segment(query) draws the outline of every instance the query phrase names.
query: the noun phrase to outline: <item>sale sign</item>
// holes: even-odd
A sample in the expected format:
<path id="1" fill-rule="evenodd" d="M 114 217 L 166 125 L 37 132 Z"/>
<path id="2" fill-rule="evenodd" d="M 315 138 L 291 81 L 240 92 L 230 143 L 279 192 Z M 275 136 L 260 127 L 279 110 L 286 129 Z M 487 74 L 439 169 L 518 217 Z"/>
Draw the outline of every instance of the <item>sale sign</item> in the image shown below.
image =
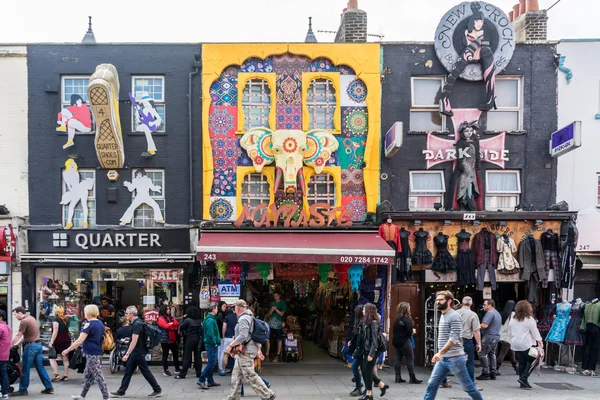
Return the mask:
<path id="1" fill-rule="evenodd" d="M 159 311 L 157 310 L 147 310 L 149 311 L 145 311 L 144 317 L 144 321 L 147 323 L 150 323 L 157 322 L 159 315 Z"/>
<path id="2" fill-rule="evenodd" d="M 150 273 L 151 277 L 149 278 L 153 281 L 158 282 L 179 282 L 179 270 L 151 270 Z"/>

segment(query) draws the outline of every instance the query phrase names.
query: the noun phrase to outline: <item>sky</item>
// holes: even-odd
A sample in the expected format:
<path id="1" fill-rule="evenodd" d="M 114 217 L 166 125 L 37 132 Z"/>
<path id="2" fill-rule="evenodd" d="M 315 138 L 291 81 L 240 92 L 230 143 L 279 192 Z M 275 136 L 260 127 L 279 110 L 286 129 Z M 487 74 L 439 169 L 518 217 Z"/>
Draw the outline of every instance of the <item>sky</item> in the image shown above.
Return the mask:
<path id="1" fill-rule="evenodd" d="M 170 0 L 166 1 L 152 0 L 90 0 L 70 2 L 59 2 L 55 0 L 2 0 L 2 16 L 0 24 L 0 43 L 65 42 L 80 42 L 86 32 L 88 15 L 93 16 L 93 28 L 97 42 L 302 42 L 305 38 L 309 16 L 313 16 L 313 28 L 319 42 L 333 42 L 335 34 L 316 31 L 337 31 L 341 13 L 348 0 Z M 368 13 L 368 34 L 384 35 L 382 41 L 432 41 L 437 24 L 447 10 L 461 1 L 454 0 L 358 0 L 359 8 Z M 548 39 L 553 40 L 572 38 L 600 38 L 597 17 L 600 13 L 600 0 L 560 0 L 548 13 Z M 494 0 L 489 2 L 501 8 L 507 13 L 518 0 Z M 540 8 L 546 9 L 558 0 L 539 0 Z M 379 37 L 371 36 L 368 41 L 378 41 Z"/>

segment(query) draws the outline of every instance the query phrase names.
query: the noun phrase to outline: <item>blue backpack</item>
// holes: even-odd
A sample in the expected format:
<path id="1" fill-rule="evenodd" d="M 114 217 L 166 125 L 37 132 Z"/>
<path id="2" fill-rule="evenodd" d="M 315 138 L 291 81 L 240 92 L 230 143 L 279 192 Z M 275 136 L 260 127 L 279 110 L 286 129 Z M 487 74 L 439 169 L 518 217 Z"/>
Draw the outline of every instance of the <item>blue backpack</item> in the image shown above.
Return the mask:
<path id="1" fill-rule="evenodd" d="M 266 343 L 270 337 L 270 327 L 266 322 L 259 319 L 253 316 L 253 328 L 251 334 L 251 340 L 262 345 Z"/>
<path id="2" fill-rule="evenodd" d="M 145 344 L 148 351 L 156 347 L 160 344 L 160 339 L 161 333 L 159 327 L 151 325 L 145 323 L 144 331 L 145 337 Z"/>

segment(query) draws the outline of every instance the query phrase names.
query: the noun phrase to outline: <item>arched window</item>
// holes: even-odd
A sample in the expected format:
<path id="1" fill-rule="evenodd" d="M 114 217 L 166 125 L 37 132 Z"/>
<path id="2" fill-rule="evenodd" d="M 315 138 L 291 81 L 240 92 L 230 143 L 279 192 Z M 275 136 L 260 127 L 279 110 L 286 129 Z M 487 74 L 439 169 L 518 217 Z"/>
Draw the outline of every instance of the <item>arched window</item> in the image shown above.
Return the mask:
<path id="1" fill-rule="evenodd" d="M 241 198 L 242 205 L 248 204 L 250 209 L 251 210 L 262 204 L 269 204 L 270 200 L 270 187 L 266 174 L 254 172 L 245 175 L 243 179 Z M 257 213 L 256 218 L 258 221 L 262 216 L 263 209 L 262 212 Z"/>
<path id="2" fill-rule="evenodd" d="M 308 183 L 307 202 L 309 206 L 316 203 L 326 203 L 335 208 L 336 200 L 336 183 L 332 175 L 328 173 L 322 173 L 320 174 L 315 174 L 311 176 Z"/>
<path id="3" fill-rule="evenodd" d="M 307 107 L 309 115 L 309 129 L 326 129 L 331 130 L 335 129 L 334 120 L 334 113 L 336 109 L 336 92 L 332 81 L 325 78 L 318 78 L 310 81 L 308 88 L 307 99 Z"/>
<path id="4" fill-rule="evenodd" d="M 247 81 L 242 94 L 242 107 L 244 115 L 244 130 L 248 130 L 257 127 L 269 127 L 269 116 L 271 108 L 271 91 L 266 80 L 255 78 Z"/>

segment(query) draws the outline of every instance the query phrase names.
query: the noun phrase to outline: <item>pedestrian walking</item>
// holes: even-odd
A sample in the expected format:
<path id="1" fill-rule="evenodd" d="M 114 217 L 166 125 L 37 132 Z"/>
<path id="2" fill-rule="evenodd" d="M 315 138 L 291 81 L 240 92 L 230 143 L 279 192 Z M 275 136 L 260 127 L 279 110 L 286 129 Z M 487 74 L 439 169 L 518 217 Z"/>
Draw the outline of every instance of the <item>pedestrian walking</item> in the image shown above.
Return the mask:
<path id="1" fill-rule="evenodd" d="M 57 381 L 68 381 L 69 363 L 69 358 L 65 356 L 62 356 L 63 351 L 67 349 L 71 344 L 71 340 L 67 326 L 68 322 L 65 316 L 64 306 L 57 306 L 55 313 L 55 317 L 52 326 L 52 336 L 49 345 L 50 348 L 54 348 L 56 352 L 56 358 L 48 360 L 53 370 L 52 382 Z M 58 357 L 62 357 L 64 372 L 64 374 L 61 378 L 57 370 L 59 370 L 57 361 Z"/>
<path id="2" fill-rule="evenodd" d="M 110 393 L 113 397 L 124 397 L 129 386 L 134 371 L 137 367 L 154 391 L 147 396 L 152 397 L 156 397 L 160 395 L 162 390 L 154 377 L 148 367 L 145 357 L 148 351 L 146 347 L 146 325 L 142 320 L 138 318 L 138 309 L 134 306 L 129 306 L 126 310 L 125 315 L 131 324 L 132 330 L 132 338 L 127 351 L 122 360 L 127 363 L 122 381 L 118 390 Z"/>
<path id="3" fill-rule="evenodd" d="M 213 375 L 216 364 L 217 366 L 218 348 L 221 343 L 220 335 L 217 321 L 218 305 L 215 303 L 210 303 L 208 307 L 208 314 L 207 314 L 203 324 L 204 340 L 204 345 L 207 352 L 208 360 L 206 365 L 199 378 L 197 383 L 202 390 L 207 390 L 211 387 L 216 387 L 221 385 L 214 381 Z"/>
<path id="4" fill-rule="evenodd" d="M 100 312 L 96 305 L 91 304 L 84 307 L 84 313 L 86 321 L 82 328 L 79 338 L 61 353 L 63 358 L 67 358 L 70 352 L 82 345 L 84 353 L 87 359 L 84 374 L 84 379 L 81 392 L 79 396 L 72 396 L 72 399 L 81 400 L 85 398 L 93 382 L 97 383 L 104 399 L 110 399 L 109 394 L 105 379 L 102 370 L 102 358 L 103 354 L 102 345 L 105 327 L 103 322 L 98 319 Z"/>
<path id="5" fill-rule="evenodd" d="M 380 389 L 382 398 L 384 396 L 389 386 L 379 379 L 374 369 L 379 355 L 378 347 L 379 345 L 379 337 L 381 333 L 381 321 L 375 305 L 371 303 L 367 303 L 364 308 L 364 323 L 360 331 L 361 339 L 364 348 L 363 361 L 361 368 L 365 385 L 366 392 L 363 398 L 365 400 L 373 400 L 373 395 L 372 391 L 374 382 Z"/>
<path id="6" fill-rule="evenodd" d="M 10 355 L 11 343 L 12 336 L 10 327 L 6 324 L 7 316 L 5 310 L 0 310 L 0 374 L 1 394 L 1 398 L 8 399 L 9 380 L 7 368 Z"/>
<path id="7" fill-rule="evenodd" d="M 183 363 L 180 373 L 173 378 L 178 379 L 185 379 L 189 368 L 191 367 L 193 357 L 194 366 L 196 373 L 196 377 L 200 378 L 202 367 L 201 348 L 203 339 L 202 316 L 201 310 L 196 306 L 189 306 L 186 311 L 183 321 L 180 326 L 180 330 L 183 335 L 184 341 Z"/>
<path id="8" fill-rule="evenodd" d="M 53 394 L 54 390 L 49 376 L 43 366 L 42 351 L 42 345 L 40 341 L 40 333 L 37 321 L 34 317 L 28 314 L 24 307 L 18 306 L 13 311 L 16 318 L 19 322 L 19 330 L 12 341 L 13 346 L 17 345 L 23 340 L 22 363 L 22 374 L 19 383 L 19 391 L 11 393 L 11 397 L 28 395 L 28 389 L 30 381 L 30 370 L 32 366 L 35 368 L 45 389 L 40 392 L 43 394 Z"/>
<path id="9" fill-rule="evenodd" d="M 528 378 L 532 370 L 536 367 L 539 362 L 539 358 L 530 357 L 529 352 L 532 347 L 536 347 L 543 352 L 543 342 L 535 321 L 531 304 L 525 300 L 517 302 L 515 309 L 515 315 L 511 320 L 508 327 L 511 346 L 516 355 L 519 371 L 519 377 L 518 382 L 523 390 L 532 388 L 528 381 Z"/>
<path id="10" fill-rule="evenodd" d="M 396 308 L 396 319 L 394 325 L 394 330 L 393 345 L 395 349 L 395 375 L 395 383 L 402 383 L 406 381 L 401 378 L 401 365 L 402 357 L 405 357 L 407 362 L 407 368 L 409 372 L 409 382 L 412 384 L 419 384 L 423 382 L 417 379 L 414 372 L 414 356 L 412 339 L 414 331 L 409 302 L 400 302 Z"/>
<path id="11" fill-rule="evenodd" d="M 169 369 L 168 358 L 169 352 L 171 352 L 176 373 L 180 373 L 178 336 L 179 322 L 171 316 L 171 308 L 166 305 L 161 305 L 159 313 L 158 324 L 161 329 L 161 338 L 163 373 L 164 376 L 171 376 Z"/>
<path id="12" fill-rule="evenodd" d="M 454 298 L 453 294 L 448 291 L 441 291 L 436 294 L 436 299 L 437 309 L 443 313 L 439 321 L 438 344 L 438 352 L 433 356 L 432 360 L 435 364 L 425 393 L 424 400 L 430 400 L 436 397 L 440 384 L 450 371 L 457 378 L 463 389 L 474 400 L 483 400 L 480 392 L 471 378 L 468 373 L 466 365 L 466 358 L 461 337 L 462 333 L 462 320 L 459 313 L 452 309 L 452 305 Z"/>
<path id="13" fill-rule="evenodd" d="M 233 311 L 225 316 L 221 332 L 223 339 L 220 348 L 221 352 L 219 356 L 220 367 L 219 368 L 219 375 L 224 376 L 231 371 L 227 367 L 228 362 L 229 358 L 229 354 L 225 352 L 225 349 L 233 340 L 235 332 L 235 328 L 237 324 L 237 316 Z"/>
<path id="14" fill-rule="evenodd" d="M 502 327 L 500 332 L 499 353 L 497 359 L 497 368 L 496 375 L 501 375 L 500 368 L 508 355 L 508 357 L 517 375 L 518 375 L 518 363 L 516 359 L 515 354 L 511 347 L 510 338 L 508 328 L 510 322 L 514 316 L 515 301 L 509 300 L 505 305 L 501 313 L 502 323 Z"/>
<path id="15" fill-rule="evenodd" d="M 471 296 L 465 296 L 462 301 L 462 307 L 457 311 L 461 318 L 462 322 L 462 332 L 461 337 L 465 354 L 467 358 L 466 367 L 471 380 L 475 381 L 475 368 L 474 370 L 475 352 L 481 352 L 481 327 L 478 315 L 470 309 L 473 303 Z M 483 387 L 478 387 L 478 390 L 483 390 Z"/>
<path id="16" fill-rule="evenodd" d="M 226 352 L 235 356 L 235 365 L 232 374 L 231 382 L 232 384 L 232 392 L 227 398 L 227 400 L 240 400 L 240 394 L 242 387 L 242 383 L 244 379 L 248 382 L 261 399 L 274 400 L 276 396 L 274 392 L 267 387 L 263 381 L 258 375 L 254 369 L 254 360 L 258 355 L 262 344 L 252 341 L 251 336 L 254 326 L 253 314 L 248 308 L 247 303 L 243 300 L 237 300 L 234 311 L 238 317 L 238 322 L 235 329 L 235 335 L 234 340 L 226 347 Z"/>
<path id="17" fill-rule="evenodd" d="M 354 311 L 355 315 L 353 331 L 353 336 L 349 344 L 349 351 L 352 355 L 353 359 L 352 365 L 353 381 L 355 384 L 355 389 L 350 394 L 350 396 L 357 397 L 363 395 L 361 372 L 359 370 L 362 364 L 364 351 L 364 345 L 360 336 L 359 333 L 362 326 L 364 317 L 363 310 L 363 305 L 357 305 Z"/>
<path id="18" fill-rule="evenodd" d="M 482 336 L 481 349 L 478 354 L 482 369 L 482 374 L 476 378 L 479 380 L 495 380 L 497 364 L 496 353 L 500 337 L 500 332 L 502 325 L 502 319 L 499 312 L 495 308 L 495 300 L 489 299 L 484 301 L 484 309 L 486 313 L 483 318 L 481 324 L 481 332 Z"/>

